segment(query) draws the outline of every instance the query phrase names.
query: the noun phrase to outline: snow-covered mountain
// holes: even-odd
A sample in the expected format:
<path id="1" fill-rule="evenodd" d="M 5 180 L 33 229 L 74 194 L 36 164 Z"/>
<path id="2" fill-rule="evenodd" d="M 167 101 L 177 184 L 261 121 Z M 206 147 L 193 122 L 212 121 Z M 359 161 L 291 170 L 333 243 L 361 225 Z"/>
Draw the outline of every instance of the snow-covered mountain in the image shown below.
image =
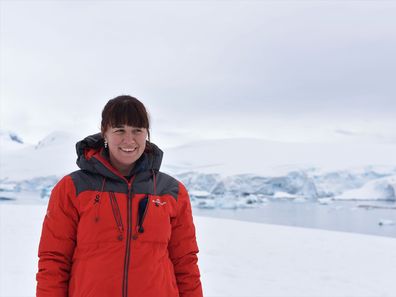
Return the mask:
<path id="1" fill-rule="evenodd" d="M 288 199 L 302 201 L 308 200 L 315 201 L 323 201 L 324 198 L 338 200 L 379 200 L 396 201 L 396 169 L 391 170 L 383 177 L 375 178 L 377 172 L 367 169 L 359 173 L 355 172 L 354 174 L 348 173 L 349 179 L 338 178 L 338 182 L 334 182 L 334 176 L 341 176 L 345 175 L 345 171 L 328 173 L 324 175 L 319 175 L 314 171 L 293 171 L 283 176 L 273 177 L 267 177 L 256 175 L 237 175 L 225 177 L 214 174 L 207 174 L 192 172 L 174 175 L 178 178 L 186 185 L 190 192 L 194 205 L 205 208 L 227 208 L 250 207 L 268 201 L 268 199 Z M 371 174 L 372 178 L 366 178 Z"/>
<path id="2" fill-rule="evenodd" d="M 189 190 L 194 204 L 200 207 L 251 207 L 269 199 L 305 199 L 315 201 L 320 198 L 343 199 L 378 199 L 396 201 L 396 145 L 380 145 L 284 143 L 253 139 L 226 139 L 202 141 L 165 150 L 162 170 L 175 176 L 183 182 Z M 62 176 L 77 169 L 75 146 L 80 137 L 64 132 L 59 131 L 51 133 L 36 145 L 28 145 L 18 142 L 21 138 L 11 133 L 1 133 L 2 142 L 15 143 L 1 148 L 0 194 L 4 198 L 11 198 L 21 191 L 36 192 L 38 197 L 47 197 L 54 183 Z"/>
<path id="3" fill-rule="evenodd" d="M 74 145 L 78 138 L 69 133 L 58 131 L 50 134 L 42 140 L 36 145 L 25 145 L 13 146 L 9 145 L 4 148 L 1 146 L 1 154 L 0 165 L 1 169 L 0 174 L 0 181 L 7 181 L 18 182 L 51 176 L 60 176 L 77 169 Z"/>
<path id="4" fill-rule="evenodd" d="M 396 162 L 395 145 L 385 144 L 378 144 L 364 145 L 360 144 L 310 143 L 289 143 L 273 142 L 256 139 L 227 139 L 196 142 L 167 150 L 164 159 L 164 168 L 175 175 L 186 184 L 197 204 L 202 207 L 224 207 L 224 197 L 232 197 L 234 207 L 248 206 L 262 200 L 283 198 L 316 200 L 320 198 L 349 199 L 375 199 L 396 201 L 396 186 L 393 181 L 396 176 Z M 371 182 L 375 184 L 375 190 L 370 186 Z M 229 200 L 225 205 L 230 206 Z"/>
<path id="5" fill-rule="evenodd" d="M 365 168 L 369 166 L 375 166 L 379 170 L 382 165 L 386 171 L 390 166 L 396 167 L 395 144 L 366 144 L 344 143 L 298 143 L 276 142 L 257 139 L 221 139 L 196 142 L 166 150 L 164 164 L 169 171 L 196 171 L 204 173 L 216 173 L 225 176 L 240 174 L 253 174 L 267 176 L 280 176 L 296 170 L 308 171 L 312 169 L 319 170 L 324 173 Z"/>

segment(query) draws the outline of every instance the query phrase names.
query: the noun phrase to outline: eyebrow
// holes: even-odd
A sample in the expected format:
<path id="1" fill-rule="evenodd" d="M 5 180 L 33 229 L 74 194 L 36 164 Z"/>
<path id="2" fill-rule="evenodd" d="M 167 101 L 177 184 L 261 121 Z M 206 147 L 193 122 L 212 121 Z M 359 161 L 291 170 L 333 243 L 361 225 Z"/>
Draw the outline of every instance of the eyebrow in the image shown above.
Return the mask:
<path id="1" fill-rule="evenodd" d="M 126 125 L 120 125 L 118 126 L 112 127 L 112 129 L 117 129 L 122 128 L 124 129 Z M 133 130 L 142 130 L 146 128 L 143 127 L 135 127 L 131 126 Z"/>

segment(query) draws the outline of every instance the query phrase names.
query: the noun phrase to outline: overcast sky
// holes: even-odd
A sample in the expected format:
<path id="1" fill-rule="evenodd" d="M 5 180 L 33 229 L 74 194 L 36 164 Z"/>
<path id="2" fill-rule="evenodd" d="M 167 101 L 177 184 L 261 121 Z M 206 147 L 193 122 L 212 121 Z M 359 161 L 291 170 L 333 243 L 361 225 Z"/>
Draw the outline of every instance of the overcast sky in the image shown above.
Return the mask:
<path id="1" fill-rule="evenodd" d="M 121 94 L 130 94 L 142 100 L 151 113 L 153 141 L 166 146 L 204 138 L 251 137 L 285 141 L 329 141 L 396 142 L 396 1 L 98 1 L 5 1 L 1 0 L 0 38 L 1 128 L 18 132 L 27 142 L 36 142 L 54 130 L 64 130 L 84 135 L 99 132 L 100 112 L 107 100 Z"/>

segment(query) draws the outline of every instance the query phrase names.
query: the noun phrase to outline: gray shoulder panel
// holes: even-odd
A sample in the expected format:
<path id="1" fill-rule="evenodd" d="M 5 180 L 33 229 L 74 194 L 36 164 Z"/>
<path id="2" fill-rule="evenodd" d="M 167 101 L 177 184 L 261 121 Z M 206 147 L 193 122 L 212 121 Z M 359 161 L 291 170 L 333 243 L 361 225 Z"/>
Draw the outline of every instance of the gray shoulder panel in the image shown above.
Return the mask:
<path id="1" fill-rule="evenodd" d="M 154 188 L 154 179 L 152 173 L 148 171 L 144 172 L 145 173 L 138 174 L 133 185 L 133 189 L 134 193 L 140 193 L 161 195 L 165 195 L 167 194 L 173 196 L 177 200 L 179 192 L 179 182 L 174 178 L 164 173 L 160 172 L 156 172 L 156 184 Z"/>
<path id="2" fill-rule="evenodd" d="M 79 170 L 70 174 L 75 186 L 77 196 L 84 191 L 106 191 L 126 193 L 128 192 L 128 187 L 126 182 L 122 180 L 116 180 L 108 178 L 104 179 L 104 177 L 98 174 L 92 173 L 83 170 Z M 170 195 L 177 200 L 179 193 L 179 182 L 174 178 L 162 172 L 158 172 L 156 175 L 156 188 L 155 195 Z M 150 171 L 140 174 L 138 174 L 133 184 L 133 192 L 137 193 L 154 194 L 154 181 Z"/>
<path id="3" fill-rule="evenodd" d="M 164 173 L 160 172 L 159 171 L 156 178 L 157 180 L 157 192 L 159 195 L 168 194 L 172 195 L 176 200 L 178 196 L 179 192 L 179 182 L 174 178 Z"/>
<path id="4" fill-rule="evenodd" d="M 79 170 L 70 174 L 75 186 L 76 190 L 77 197 L 81 192 L 88 191 L 107 191 L 127 193 L 127 186 L 125 182 L 112 180 L 108 178 L 105 181 L 103 176 L 96 174 L 91 173 L 83 170 Z"/>

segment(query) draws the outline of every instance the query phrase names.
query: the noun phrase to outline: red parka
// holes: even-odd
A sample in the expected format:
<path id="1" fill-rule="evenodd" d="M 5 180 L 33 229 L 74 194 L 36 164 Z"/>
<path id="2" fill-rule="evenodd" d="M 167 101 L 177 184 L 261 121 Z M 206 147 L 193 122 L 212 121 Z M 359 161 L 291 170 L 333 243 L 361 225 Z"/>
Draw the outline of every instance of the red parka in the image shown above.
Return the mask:
<path id="1" fill-rule="evenodd" d="M 77 144 L 78 166 L 82 169 L 62 178 L 52 191 L 43 225 L 39 249 L 39 270 L 37 274 L 37 297 L 202 297 L 202 291 L 199 270 L 197 264 L 197 246 L 189 196 L 184 186 L 175 179 L 159 171 L 163 153 L 153 143 L 136 163 L 133 174 L 129 180 L 111 166 L 103 148 L 103 140 L 99 133 L 88 137 Z"/>

